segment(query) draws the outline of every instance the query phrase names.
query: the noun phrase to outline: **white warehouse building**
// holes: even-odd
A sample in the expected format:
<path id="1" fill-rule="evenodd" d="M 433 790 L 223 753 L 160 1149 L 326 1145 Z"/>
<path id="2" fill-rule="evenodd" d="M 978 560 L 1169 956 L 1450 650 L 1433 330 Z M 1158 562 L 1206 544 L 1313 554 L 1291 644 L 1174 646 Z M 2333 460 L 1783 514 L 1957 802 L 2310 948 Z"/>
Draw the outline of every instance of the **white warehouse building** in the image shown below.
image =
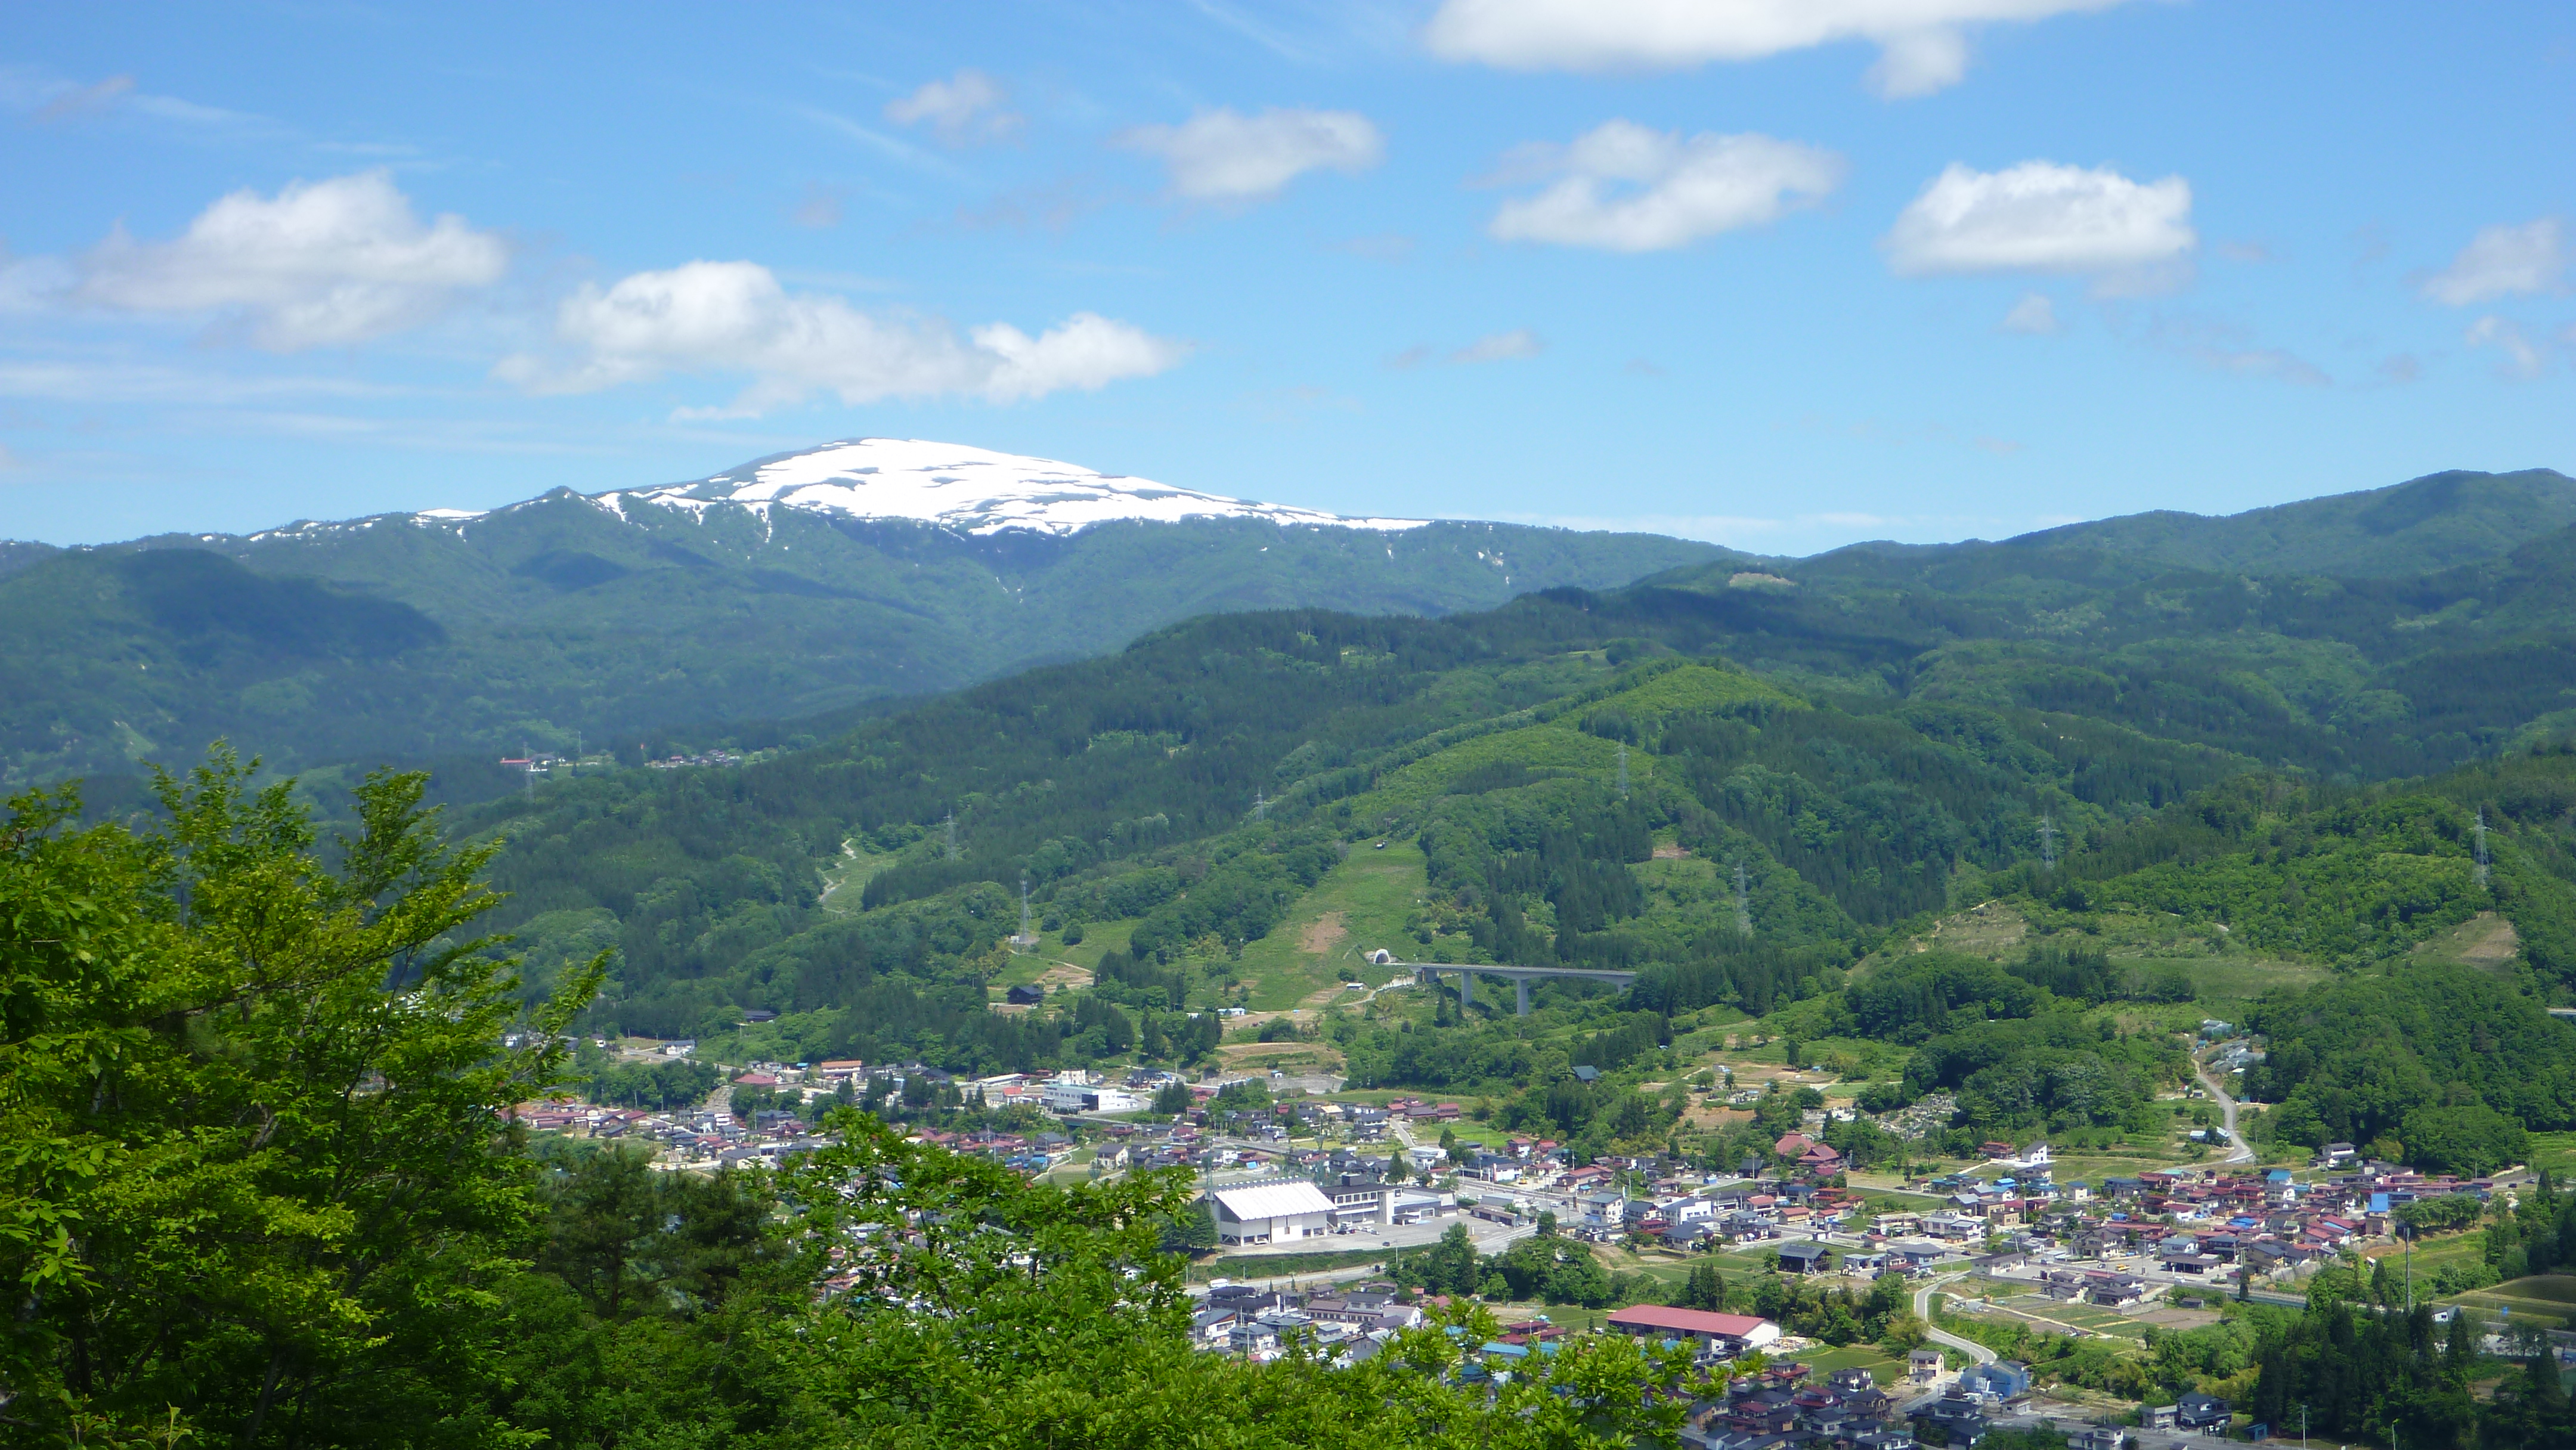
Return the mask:
<path id="1" fill-rule="evenodd" d="M 1312 1183 L 1304 1180 L 1285 1180 L 1217 1190 L 1210 1195 L 1220 1245 L 1267 1244 L 1324 1235 L 1333 1223 L 1334 1203 Z"/>

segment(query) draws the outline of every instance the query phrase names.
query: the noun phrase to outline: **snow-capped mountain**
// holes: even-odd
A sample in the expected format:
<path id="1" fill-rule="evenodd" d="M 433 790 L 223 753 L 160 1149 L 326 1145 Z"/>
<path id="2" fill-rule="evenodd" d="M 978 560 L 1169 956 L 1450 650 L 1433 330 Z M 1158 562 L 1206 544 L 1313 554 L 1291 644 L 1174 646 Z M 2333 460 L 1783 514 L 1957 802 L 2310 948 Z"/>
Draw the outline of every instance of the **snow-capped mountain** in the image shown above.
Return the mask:
<path id="1" fill-rule="evenodd" d="M 1111 521 L 1178 522 L 1197 519 L 1258 519 L 1283 525 L 1397 531 L 1419 528 L 1424 520 L 1349 518 L 1295 507 L 1246 501 L 1127 476 L 1107 475 L 1070 463 L 925 440 L 862 438 L 774 456 L 692 483 L 613 491 L 592 496 L 592 502 L 622 518 L 637 504 L 698 511 L 727 502 L 760 511 L 782 508 L 864 519 L 907 519 L 981 536 L 1019 530 L 1064 536 Z"/>

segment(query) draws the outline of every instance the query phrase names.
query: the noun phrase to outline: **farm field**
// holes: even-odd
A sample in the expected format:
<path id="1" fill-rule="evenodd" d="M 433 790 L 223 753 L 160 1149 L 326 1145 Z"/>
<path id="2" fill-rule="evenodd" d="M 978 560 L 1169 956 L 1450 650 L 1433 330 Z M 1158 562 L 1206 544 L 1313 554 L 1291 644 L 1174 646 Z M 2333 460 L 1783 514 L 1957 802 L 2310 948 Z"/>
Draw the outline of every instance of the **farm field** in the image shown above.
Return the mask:
<path id="1" fill-rule="evenodd" d="M 2145 1326 L 2126 1316 L 2102 1307 L 2056 1301 L 2041 1295 L 2020 1295 L 1999 1300 L 1989 1318 L 2013 1317 L 2047 1328 L 2062 1330 L 2072 1329 L 2140 1341 L 2145 1339 Z"/>
<path id="2" fill-rule="evenodd" d="M 2576 1275 L 2554 1274 L 2527 1277 L 2453 1297 L 2452 1301 L 2488 1319 L 2505 1319 L 2518 1322 L 2539 1322 L 2550 1328 L 2563 1327 L 2576 1319 Z"/>

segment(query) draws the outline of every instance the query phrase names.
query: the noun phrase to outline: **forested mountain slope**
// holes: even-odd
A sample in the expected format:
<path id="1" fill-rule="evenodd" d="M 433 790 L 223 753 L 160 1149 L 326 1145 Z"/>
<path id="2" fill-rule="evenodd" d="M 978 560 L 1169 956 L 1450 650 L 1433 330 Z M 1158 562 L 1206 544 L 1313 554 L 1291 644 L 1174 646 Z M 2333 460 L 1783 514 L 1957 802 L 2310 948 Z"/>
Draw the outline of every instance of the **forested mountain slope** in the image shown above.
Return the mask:
<path id="1" fill-rule="evenodd" d="M 1997 689 L 1900 695 L 1800 687 L 1625 632 L 1655 618 L 1661 586 L 1613 596 L 1540 596 L 1492 613 L 1433 621 L 1299 613 L 1210 618 L 1156 634 L 1114 657 L 1034 672 L 862 725 L 841 741 L 733 770 L 630 772 L 562 783 L 471 818 L 513 841 L 495 868 L 545 973 L 608 945 L 621 960 L 594 1020 L 665 1035 L 720 1029 L 753 1006 L 778 1012 L 801 1053 L 932 1052 L 957 1066 L 1024 1065 L 1178 1036 L 1178 1012 L 1229 1003 L 1283 1008 L 1331 978 L 1276 937 L 1391 841 L 1419 852 L 1419 878 L 1378 944 L 1431 960 L 1561 963 L 1640 970 L 1620 1009 L 1670 1017 L 1717 1004 L 1757 1016 L 1828 996 L 1898 930 L 1982 900 L 2020 899 L 2034 918 L 2171 959 L 2232 953 L 2350 972 L 2383 968 L 2482 910 L 2512 921 L 2532 990 L 2562 994 L 2576 965 L 2576 856 L 2569 852 L 2570 757 L 2531 752 L 2402 788 L 2266 768 L 2350 740 L 2332 724 L 2286 717 L 2242 727 L 2243 753 L 2154 732 L 2164 718 L 2081 696 L 2042 710 Z M 1075 1018 L 1002 1018 L 985 1011 L 1026 881 L 1051 951 L 1073 945 L 1127 1025 L 1079 1045 Z M 1527 1059 L 1427 1061 L 1431 1044 L 1344 1042 L 1348 1060 L 1390 1080 L 1515 1079 Z M 1539 1000 L 1582 1019 L 1610 1005 L 1591 989 L 1546 987 Z M 2488 811 L 2491 880 L 2475 884 L 2475 811 Z M 2110 994 L 2156 988 L 2126 968 Z"/>
<path id="2" fill-rule="evenodd" d="M 2320 574 L 2353 577 L 2393 577 L 2419 574 L 2498 557 L 2539 536 L 2576 524 L 2576 481 L 2548 468 L 2496 474 L 2459 470 L 2437 473 L 2386 488 L 2336 495 L 2214 518 L 2164 510 L 2072 525 L 2018 537 L 2010 542 L 2025 547 L 2081 547 L 2200 570 L 2262 574 Z"/>
<path id="3" fill-rule="evenodd" d="M 10 545 L 0 573 L 0 783 L 133 771 L 141 758 L 190 758 L 220 734 L 282 766 L 615 747 L 632 760 L 671 727 L 813 714 L 882 699 L 933 694 L 1040 662 L 1112 651 L 1145 630 L 1204 613 L 1311 605 L 1430 615 L 1489 607 L 1535 587 L 1615 585 L 1687 561 L 1741 557 L 1694 541 L 1478 523 L 1341 520 L 979 453 L 979 467 L 1005 470 L 959 499 L 896 497 L 922 516 L 865 513 L 868 483 L 760 484 L 803 456 L 772 459 L 705 483 L 584 498 L 564 490 L 484 515 L 442 511 L 286 528 L 246 537 L 178 536 L 69 552 Z"/>

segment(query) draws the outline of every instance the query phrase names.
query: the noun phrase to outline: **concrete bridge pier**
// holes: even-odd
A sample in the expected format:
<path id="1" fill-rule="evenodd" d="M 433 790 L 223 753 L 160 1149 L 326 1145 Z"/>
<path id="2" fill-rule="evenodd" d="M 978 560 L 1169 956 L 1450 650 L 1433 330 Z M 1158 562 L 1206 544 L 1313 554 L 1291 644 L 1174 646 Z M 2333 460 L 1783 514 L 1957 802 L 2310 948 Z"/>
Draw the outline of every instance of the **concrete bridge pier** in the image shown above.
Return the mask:
<path id="1" fill-rule="evenodd" d="M 1516 978 L 1514 982 L 1517 998 L 1517 1017 L 1527 1017 L 1530 1012 L 1530 999 L 1529 984 L 1527 978 Z"/>

